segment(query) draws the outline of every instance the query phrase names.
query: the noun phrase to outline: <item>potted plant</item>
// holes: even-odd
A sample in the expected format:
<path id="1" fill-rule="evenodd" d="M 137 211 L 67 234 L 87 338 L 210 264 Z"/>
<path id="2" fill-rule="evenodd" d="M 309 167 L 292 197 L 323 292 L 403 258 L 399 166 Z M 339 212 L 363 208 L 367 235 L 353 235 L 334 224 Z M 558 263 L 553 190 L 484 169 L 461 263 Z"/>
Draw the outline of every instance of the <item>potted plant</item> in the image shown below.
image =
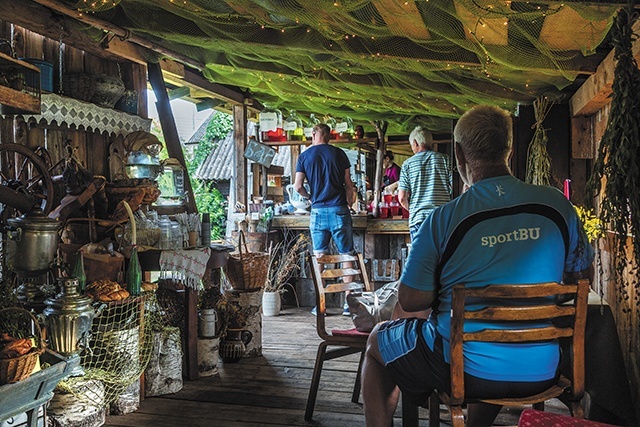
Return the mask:
<path id="1" fill-rule="evenodd" d="M 299 254 L 306 250 L 308 239 L 304 234 L 300 233 L 292 239 L 287 238 L 288 233 L 284 233 L 284 239 L 276 244 L 271 250 L 267 278 L 264 287 L 262 306 L 263 316 L 278 316 L 281 306 L 281 295 L 288 284 L 287 282 L 295 272 L 301 270 L 298 264 Z"/>

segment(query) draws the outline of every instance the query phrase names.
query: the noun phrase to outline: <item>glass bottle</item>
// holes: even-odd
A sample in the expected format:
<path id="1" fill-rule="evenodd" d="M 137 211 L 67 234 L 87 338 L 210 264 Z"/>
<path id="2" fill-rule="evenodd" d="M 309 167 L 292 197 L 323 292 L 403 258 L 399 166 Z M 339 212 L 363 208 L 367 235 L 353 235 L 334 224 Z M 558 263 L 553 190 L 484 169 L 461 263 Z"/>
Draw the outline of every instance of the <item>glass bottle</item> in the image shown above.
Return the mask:
<path id="1" fill-rule="evenodd" d="M 308 124 L 303 130 L 305 138 L 309 141 L 312 140 L 312 136 L 313 129 L 315 125 L 320 124 L 320 120 L 312 113 L 310 116 Z"/>
<path id="2" fill-rule="evenodd" d="M 260 112 L 259 116 L 261 139 L 263 142 L 286 141 L 287 137 L 284 130 L 283 125 L 282 112 L 277 109 L 268 107 Z"/>
<path id="3" fill-rule="evenodd" d="M 138 255 L 137 245 L 132 245 L 132 251 L 131 256 L 127 273 L 127 289 L 131 296 L 135 296 L 139 295 L 141 291 L 142 275 L 141 267 L 139 262 Z"/>
<path id="4" fill-rule="evenodd" d="M 81 294 L 85 292 L 86 286 L 86 276 L 83 259 L 83 250 L 79 250 L 77 255 L 76 262 L 72 274 L 78 280 L 78 284 L 77 291 Z"/>
<path id="5" fill-rule="evenodd" d="M 295 141 L 300 141 L 304 139 L 304 133 L 302 120 L 296 114 L 295 110 L 290 110 L 290 114 L 285 121 L 283 127 L 286 132 L 288 140 Z"/>

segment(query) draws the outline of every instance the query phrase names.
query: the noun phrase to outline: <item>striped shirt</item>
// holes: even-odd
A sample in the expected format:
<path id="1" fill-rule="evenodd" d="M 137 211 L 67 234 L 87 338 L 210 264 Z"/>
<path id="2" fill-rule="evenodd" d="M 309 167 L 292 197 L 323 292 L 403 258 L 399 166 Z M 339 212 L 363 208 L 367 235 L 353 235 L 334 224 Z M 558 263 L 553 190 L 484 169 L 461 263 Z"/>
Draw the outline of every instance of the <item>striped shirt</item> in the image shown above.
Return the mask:
<path id="1" fill-rule="evenodd" d="M 452 172 L 450 159 L 448 155 L 428 150 L 417 153 L 402 164 L 398 188 L 409 193 L 409 227 L 422 223 L 427 216 L 437 207 L 450 201 L 452 192 Z"/>

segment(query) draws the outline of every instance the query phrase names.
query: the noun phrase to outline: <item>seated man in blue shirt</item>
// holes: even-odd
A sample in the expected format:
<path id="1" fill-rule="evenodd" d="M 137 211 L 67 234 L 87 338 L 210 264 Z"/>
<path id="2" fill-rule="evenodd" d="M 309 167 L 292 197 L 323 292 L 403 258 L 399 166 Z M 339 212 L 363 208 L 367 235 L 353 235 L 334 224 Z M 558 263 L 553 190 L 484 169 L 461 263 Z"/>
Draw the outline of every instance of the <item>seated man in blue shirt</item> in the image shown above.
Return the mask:
<path id="1" fill-rule="evenodd" d="M 477 106 L 463 115 L 454 129 L 455 156 L 461 179 L 470 189 L 452 201 L 435 209 L 419 229 L 402 276 L 399 291 L 399 302 L 405 311 L 411 312 L 432 308 L 430 319 L 402 319 L 377 325 L 369 338 L 363 371 L 363 391 L 366 426 L 389 426 L 398 403 L 399 389 L 423 403 L 434 389 L 449 391 L 450 329 L 450 312 L 453 284 L 461 283 L 474 287 L 490 284 L 531 283 L 557 281 L 572 282 L 587 274 L 594 256 L 573 206 L 556 188 L 525 184 L 511 175 L 508 165 L 512 144 L 512 122 L 508 112 L 493 106 Z M 472 342 L 464 344 L 466 396 L 496 397 L 533 394 L 548 388 L 557 378 L 560 353 L 557 340 L 546 343 L 510 344 Z M 475 411 L 470 404 L 468 425 L 491 425 L 499 408 L 487 405 Z M 445 248 L 453 249 L 452 255 L 443 261 Z M 485 328 L 479 323 L 470 327 Z"/>

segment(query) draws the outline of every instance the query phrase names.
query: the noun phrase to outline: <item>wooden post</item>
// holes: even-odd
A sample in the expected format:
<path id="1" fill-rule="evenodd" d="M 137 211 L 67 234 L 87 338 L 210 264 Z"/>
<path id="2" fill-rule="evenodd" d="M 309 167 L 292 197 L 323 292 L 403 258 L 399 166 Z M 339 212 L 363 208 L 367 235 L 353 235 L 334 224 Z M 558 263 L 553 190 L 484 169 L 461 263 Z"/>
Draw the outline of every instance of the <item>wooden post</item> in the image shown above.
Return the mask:
<path id="1" fill-rule="evenodd" d="M 383 177 L 383 163 L 386 146 L 385 136 L 388 124 L 386 121 L 376 121 L 372 123 L 377 131 L 376 152 L 376 164 L 374 188 L 373 201 L 374 205 L 372 211 L 374 217 L 378 217 L 378 204 L 381 199 L 381 189 Z"/>
<path id="2" fill-rule="evenodd" d="M 244 154 L 247 142 L 246 126 L 247 120 L 247 105 L 233 105 L 234 136 L 235 158 L 235 168 L 236 174 L 235 187 L 236 201 L 244 204 L 248 208 L 247 179 L 247 173 L 246 160 Z"/>
<path id="3" fill-rule="evenodd" d="M 154 91 L 157 100 L 156 105 L 163 133 L 168 154 L 172 158 L 176 158 L 185 171 L 187 170 L 185 160 L 172 111 L 161 68 L 159 63 L 148 63 L 148 69 L 149 81 Z M 188 197 L 185 201 L 187 213 L 197 212 L 194 195 L 189 174 L 185 173 L 184 181 L 185 189 Z M 197 365 L 196 367 L 196 379 L 197 377 Z"/>

